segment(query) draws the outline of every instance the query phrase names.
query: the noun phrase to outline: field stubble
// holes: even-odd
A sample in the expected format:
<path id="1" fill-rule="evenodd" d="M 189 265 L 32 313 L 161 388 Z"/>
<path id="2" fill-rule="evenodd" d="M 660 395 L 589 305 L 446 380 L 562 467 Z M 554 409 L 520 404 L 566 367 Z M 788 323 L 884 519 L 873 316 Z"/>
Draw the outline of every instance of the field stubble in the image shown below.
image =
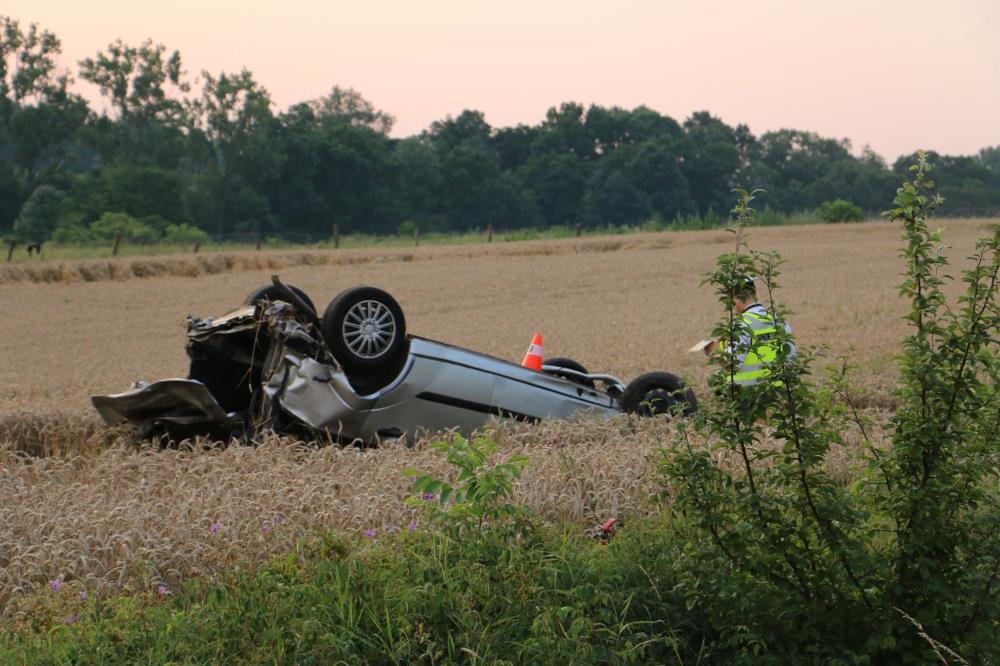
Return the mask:
<path id="1" fill-rule="evenodd" d="M 271 267 L 193 278 L 164 274 L 141 280 L 0 284 L 0 360 L 0 597 L 6 619 L 51 579 L 97 590 L 176 582 L 239 562 L 254 562 L 286 550 L 311 529 L 374 530 L 378 539 L 421 519 L 403 500 L 408 494 L 403 469 L 414 466 L 444 477 L 444 461 L 424 445 L 362 451 L 332 447 L 314 451 L 277 439 L 259 447 L 204 451 L 134 450 L 123 433 L 101 428 L 90 411 L 88 395 L 122 390 L 135 380 L 185 375 L 184 318 L 187 313 L 220 314 L 269 279 Z M 514 360 L 521 357 L 533 331 L 544 332 L 547 355 L 573 356 L 592 369 L 629 377 L 658 368 L 678 372 L 703 393 L 706 369 L 703 357 L 685 352 L 720 315 L 720 306 L 700 280 L 731 242 L 729 233 L 710 231 L 529 243 L 498 253 L 496 246 L 417 248 L 391 260 L 382 252 L 348 265 L 315 263 L 284 268 L 281 277 L 307 291 L 321 307 L 341 289 L 360 284 L 383 286 L 401 301 L 410 331 Z M 752 231 L 752 247 L 780 250 L 787 262 L 778 299 L 788 307 L 799 344 L 828 344 L 831 357 L 848 352 L 861 369 L 857 378 L 868 405 L 886 404 L 896 378 L 892 357 L 905 330 L 905 305 L 897 298 L 899 230 L 883 224 L 767 228 Z M 502 451 L 527 454 L 532 460 L 516 497 L 543 516 L 585 521 L 642 511 L 656 485 L 648 471 L 650 455 L 673 439 L 669 421 L 552 423 L 499 430 Z M 956 273 L 987 224 L 981 220 L 942 220 Z M 841 451 L 828 460 L 835 473 L 848 474 Z"/>

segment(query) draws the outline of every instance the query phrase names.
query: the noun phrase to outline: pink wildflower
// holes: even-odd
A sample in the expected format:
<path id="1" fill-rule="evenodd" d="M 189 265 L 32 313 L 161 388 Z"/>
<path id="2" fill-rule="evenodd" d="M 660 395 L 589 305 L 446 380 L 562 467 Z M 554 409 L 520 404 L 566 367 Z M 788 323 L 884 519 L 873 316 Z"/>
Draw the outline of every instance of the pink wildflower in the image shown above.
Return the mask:
<path id="1" fill-rule="evenodd" d="M 54 592 L 58 592 L 61 586 L 61 581 L 57 579 L 52 579 L 49 584 L 50 589 Z"/>
<path id="2" fill-rule="evenodd" d="M 162 597 L 164 597 L 170 594 L 170 592 L 166 586 L 161 583 L 156 589 L 157 594 Z"/>
<path id="3" fill-rule="evenodd" d="M 212 523 L 210 526 L 209 530 L 211 535 L 215 535 L 219 529 L 220 527 L 219 523 Z"/>
<path id="4" fill-rule="evenodd" d="M 374 538 L 375 534 L 375 531 L 371 529 L 368 529 L 364 531 L 364 536 L 367 538 Z"/>

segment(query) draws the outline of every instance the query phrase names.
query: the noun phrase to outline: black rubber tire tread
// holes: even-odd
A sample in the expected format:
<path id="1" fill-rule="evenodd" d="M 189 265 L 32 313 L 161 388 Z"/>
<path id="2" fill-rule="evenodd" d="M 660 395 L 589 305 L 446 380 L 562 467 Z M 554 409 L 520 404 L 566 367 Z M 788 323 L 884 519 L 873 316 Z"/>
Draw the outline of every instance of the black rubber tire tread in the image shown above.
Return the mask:
<path id="1" fill-rule="evenodd" d="M 396 300 L 386 292 L 374 287 L 362 286 L 345 290 L 336 296 L 327 307 L 322 317 L 321 332 L 329 350 L 348 373 L 353 373 L 352 382 L 368 385 L 381 383 L 386 375 L 400 368 L 405 359 L 408 347 L 405 319 L 401 308 Z M 380 302 L 391 312 L 396 324 L 395 336 L 388 350 L 377 358 L 364 358 L 356 355 L 349 348 L 343 338 L 342 331 L 343 321 L 351 307 L 364 300 L 371 300 Z"/>
<path id="2" fill-rule="evenodd" d="M 277 300 L 286 301 L 287 297 L 276 285 L 272 284 L 260 287 L 249 294 L 244 301 L 242 305 L 255 305 L 264 300 L 275 301 Z M 307 294 L 297 287 L 290 285 L 286 285 L 308 305 L 309 305 L 315 314 L 316 310 L 314 303 Z"/>
<path id="3" fill-rule="evenodd" d="M 622 396 L 622 408 L 625 412 L 638 414 L 642 416 L 652 416 L 674 412 L 673 406 L 683 401 L 685 405 L 681 413 L 685 416 L 691 416 L 697 409 L 697 400 L 692 390 L 686 386 L 681 378 L 671 373 L 663 372 L 652 372 L 637 377 L 628 384 Z"/>
<path id="4" fill-rule="evenodd" d="M 581 364 L 573 359 L 562 357 L 555 357 L 543 359 L 543 365 L 556 366 L 587 374 L 588 370 Z M 547 371 L 548 373 L 562 378 L 577 384 L 593 389 L 596 387 L 592 380 L 585 380 L 566 374 L 564 375 L 557 371 Z"/>

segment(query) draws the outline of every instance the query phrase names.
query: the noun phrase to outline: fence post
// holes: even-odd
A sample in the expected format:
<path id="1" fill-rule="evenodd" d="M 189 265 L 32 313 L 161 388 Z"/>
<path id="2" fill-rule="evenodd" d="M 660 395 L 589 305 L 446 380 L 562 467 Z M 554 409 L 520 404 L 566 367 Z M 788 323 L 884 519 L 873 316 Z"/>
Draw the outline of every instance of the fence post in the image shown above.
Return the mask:
<path id="1" fill-rule="evenodd" d="M 492 243 L 493 241 L 493 226 L 492 224 L 488 224 L 487 229 L 488 239 L 488 243 Z"/>
<path id="2" fill-rule="evenodd" d="M 256 240 L 256 250 L 259 251 L 261 247 L 262 240 L 260 235 L 258 233 Z"/>
<path id="3" fill-rule="evenodd" d="M 580 237 L 582 233 L 582 225 L 578 223 L 577 225 L 576 223 L 576 237 Z"/>
<path id="4" fill-rule="evenodd" d="M 415 225 L 414 228 L 414 242 L 415 246 L 419 246 L 419 227 Z"/>
<path id="5" fill-rule="evenodd" d="M 7 261 L 10 262 L 12 261 L 12 256 L 17 244 L 17 240 L 11 240 L 7 258 Z"/>
<path id="6" fill-rule="evenodd" d="M 196 241 L 193 247 L 193 253 L 196 254 L 198 253 L 200 246 L 200 242 Z"/>
<path id="7" fill-rule="evenodd" d="M 113 246 L 112 251 L 112 257 L 117 256 L 121 239 L 121 232 L 116 232 Z"/>
<path id="8" fill-rule="evenodd" d="M 334 248 L 339 250 L 340 244 L 340 236 L 339 225 L 335 224 L 333 226 L 333 232 Z"/>

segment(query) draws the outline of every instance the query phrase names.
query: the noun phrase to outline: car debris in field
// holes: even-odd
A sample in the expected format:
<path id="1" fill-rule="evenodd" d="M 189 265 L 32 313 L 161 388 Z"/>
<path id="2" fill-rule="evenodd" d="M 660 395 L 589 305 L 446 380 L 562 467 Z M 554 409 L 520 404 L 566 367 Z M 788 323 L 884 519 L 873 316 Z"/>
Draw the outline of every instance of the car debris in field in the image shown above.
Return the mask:
<path id="1" fill-rule="evenodd" d="M 365 443 L 405 437 L 411 442 L 421 433 L 454 428 L 469 433 L 494 418 L 530 421 L 588 413 L 605 418 L 625 411 L 647 416 L 670 412 L 690 414 L 697 408 L 695 396 L 676 375 L 659 371 L 642 375 L 626 385 L 611 375 L 589 373 L 581 364 L 566 358 L 545 359 L 541 372 L 483 354 L 408 334 L 402 310 L 392 295 L 373 287 L 356 287 L 340 293 L 318 318 L 313 302 L 299 289 L 284 285 L 275 277 L 272 284 L 252 292 L 240 307 L 218 318 L 188 318 L 187 351 L 191 363 L 188 377 L 138 383 L 125 393 L 91 397 L 96 409 L 108 424 L 133 423 L 143 437 L 164 436 L 176 440 L 201 435 L 227 440 L 269 430 L 310 439 Z"/>

